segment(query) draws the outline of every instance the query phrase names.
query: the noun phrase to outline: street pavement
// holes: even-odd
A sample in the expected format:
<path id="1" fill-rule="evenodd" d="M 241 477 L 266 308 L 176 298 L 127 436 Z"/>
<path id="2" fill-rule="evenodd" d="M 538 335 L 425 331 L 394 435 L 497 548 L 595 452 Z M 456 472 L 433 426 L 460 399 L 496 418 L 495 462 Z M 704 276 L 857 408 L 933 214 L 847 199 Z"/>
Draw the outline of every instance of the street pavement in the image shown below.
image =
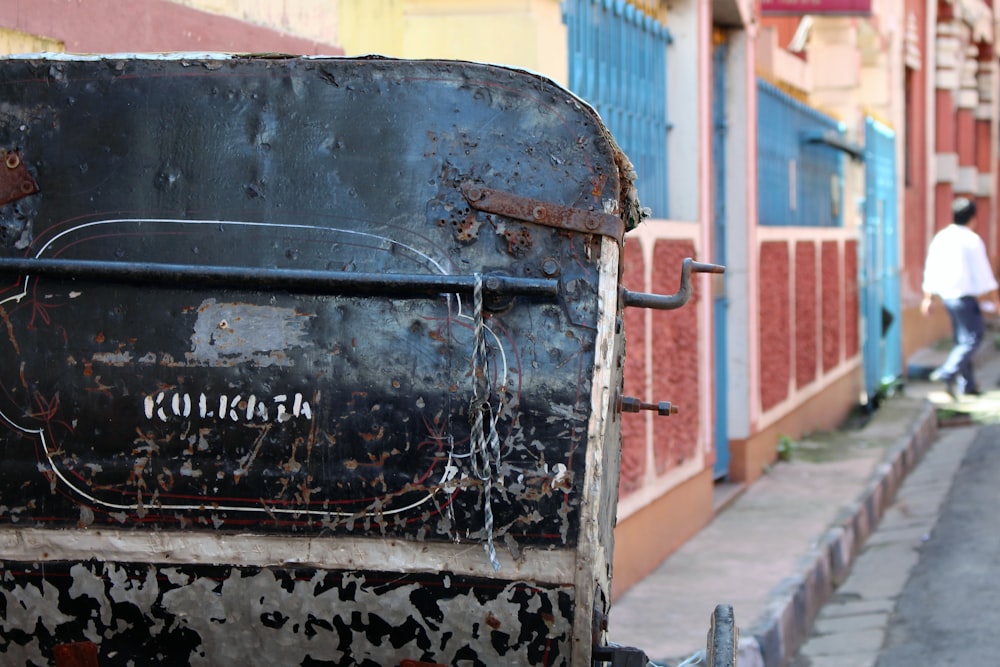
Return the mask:
<path id="1" fill-rule="evenodd" d="M 674 666 L 704 650 L 712 612 L 717 604 L 732 604 L 740 636 L 738 667 L 871 667 L 886 636 L 890 613 L 918 557 L 917 550 L 929 535 L 962 457 L 983 423 L 1000 421 L 1000 355 L 989 339 L 976 362 L 984 395 L 952 401 L 939 384 L 919 379 L 908 380 L 903 390 L 883 403 L 864 423 L 832 432 L 812 434 L 793 443 L 790 460 L 777 462 L 764 476 L 748 487 L 706 527 L 612 605 L 608 636 L 613 643 L 641 648 L 655 664 Z M 911 377 L 925 376 L 943 358 L 944 350 L 929 348 L 910 369 Z"/>

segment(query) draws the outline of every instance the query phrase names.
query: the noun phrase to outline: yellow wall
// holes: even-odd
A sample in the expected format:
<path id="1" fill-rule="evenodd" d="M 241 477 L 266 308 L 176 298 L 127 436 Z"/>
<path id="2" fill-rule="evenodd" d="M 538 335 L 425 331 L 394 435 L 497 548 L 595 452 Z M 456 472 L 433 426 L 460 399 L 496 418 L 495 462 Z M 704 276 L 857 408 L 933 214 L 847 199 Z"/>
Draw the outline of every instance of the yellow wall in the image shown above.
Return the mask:
<path id="1" fill-rule="evenodd" d="M 34 53 L 43 52 L 59 52 L 64 51 L 64 44 L 58 41 L 30 35 L 13 30 L 0 28 L 0 54 Z"/>
<path id="2" fill-rule="evenodd" d="M 472 60 L 523 68 L 545 75 L 565 86 L 568 78 L 567 32 L 562 20 L 559 0 L 339 0 L 339 43 L 348 55 L 378 54 L 392 57 Z"/>

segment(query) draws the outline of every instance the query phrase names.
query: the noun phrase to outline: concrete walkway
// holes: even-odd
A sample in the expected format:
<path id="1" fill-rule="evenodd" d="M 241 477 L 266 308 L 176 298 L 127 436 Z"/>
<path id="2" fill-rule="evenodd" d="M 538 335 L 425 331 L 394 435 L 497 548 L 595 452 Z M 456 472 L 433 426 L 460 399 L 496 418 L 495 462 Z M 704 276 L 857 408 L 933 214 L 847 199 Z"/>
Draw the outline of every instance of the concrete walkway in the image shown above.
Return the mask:
<path id="1" fill-rule="evenodd" d="M 893 501 L 904 480 L 938 439 L 948 443 L 940 449 L 949 456 L 940 466 L 953 466 L 956 453 L 975 436 L 975 428 L 961 426 L 1000 412 L 1000 391 L 995 390 L 1000 373 L 1000 356 L 992 348 L 979 356 L 979 379 L 984 389 L 994 389 L 976 398 L 964 397 L 956 404 L 936 385 L 924 380 L 910 380 L 902 393 L 886 401 L 861 428 L 812 435 L 793 444 L 791 460 L 780 462 L 742 494 L 709 525 L 615 603 L 610 613 L 610 641 L 642 649 L 654 663 L 673 666 L 703 649 L 712 613 L 717 604 L 732 604 L 740 634 L 739 667 L 782 667 L 792 661 L 809 636 L 814 622 L 835 623 L 833 607 L 819 611 L 844 586 L 863 545 Z M 901 550 L 911 549 L 924 528 L 914 525 L 901 532 Z M 829 662 L 819 662 L 827 649 L 819 647 L 811 655 L 816 666 L 849 665 L 832 656 Z M 939 438 L 938 409 L 954 409 L 954 419 L 943 423 Z M 885 600 L 866 599 L 875 614 L 884 614 Z M 930 365 L 942 354 L 931 349 L 921 357 Z M 910 376 L 926 374 L 910 366 Z M 880 568 L 878 559 L 865 567 Z"/>

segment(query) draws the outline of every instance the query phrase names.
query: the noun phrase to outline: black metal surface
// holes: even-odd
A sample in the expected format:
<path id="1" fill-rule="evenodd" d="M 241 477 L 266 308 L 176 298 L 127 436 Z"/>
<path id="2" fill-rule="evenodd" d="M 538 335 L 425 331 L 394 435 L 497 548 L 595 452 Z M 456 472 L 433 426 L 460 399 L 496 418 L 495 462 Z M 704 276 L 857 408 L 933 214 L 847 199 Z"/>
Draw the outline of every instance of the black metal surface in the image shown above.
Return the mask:
<path id="1" fill-rule="evenodd" d="M 472 210 L 460 189 L 466 181 L 571 208 L 601 210 L 621 197 L 614 149 L 597 117 L 541 77 L 470 63 L 335 59 L 105 60 L 11 60 L 0 63 L 0 145 L 16 147 L 41 191 L 0 208 L 0 255 L 15 260 L 182 265 L 206 271 L 204 284 L 134 286 L 96 276 L 83 281 L 23 272 L 0 286 L 0 420 L 8 427 L 1 440 L 0 521 L 34 526 L 101 525 L 188 529 L 373 534 L 452 542 L 485 539 L 483 486 L 470 469 L 473 329 L 468 277 L 475 273 L 507 275 L 510 282 L 558 281 L 560 296 L 512 296 L 486 316 L 490 401 L 501 446 L 491 498 L 497 540 L 507 536 L 516 543 L 572 545 L 576 539 L 593 374 L 600 238 Z M 327 295 L 276 279 L 285 272 L 387 275 L 401 292 L 387 297 Z M 405 284 L 418 274 L 453 287 L 454 293 L 410 299 Z M 208 268 L 259 274 L 251 289 L 211 283 Z"/>

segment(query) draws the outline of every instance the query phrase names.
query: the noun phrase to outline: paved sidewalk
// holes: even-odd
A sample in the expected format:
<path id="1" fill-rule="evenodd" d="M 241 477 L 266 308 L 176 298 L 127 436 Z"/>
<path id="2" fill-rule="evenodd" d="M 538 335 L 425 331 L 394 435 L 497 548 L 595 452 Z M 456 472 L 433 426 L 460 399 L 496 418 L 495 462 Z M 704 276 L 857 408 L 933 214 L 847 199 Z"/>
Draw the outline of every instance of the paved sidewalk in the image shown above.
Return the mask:
<path id="1" fill-rule="evenodd" d="M 673 666 L 704 648 L 711 615 L 716 604 L 732 604 L 741 638 L 738 667 L 780 667 L 789 663 L 809 636 L 820 609 L 846 580 L 863 544 L 886 511 L 904 480 L 939 437 L 936 407 L 955 408 L 955 424 L 974 422 L 965 413 L 1000 414 L 1000 391 L 994 389 L 1000 376 L 1000 357 L 992 347 L 980 355 L 978 366 L 982 388 L 992 390 L 977 398 L 964 397 L 955 405 L 937 384 L 911 379 L 902 393 L 883 403 L 863 428 L 811 435 L 795 443 L 790 461 L 780 462 L 750 487 L 707 526 L 612 606 L 609 631 L 611 642 L 641 648 L 655 663 Z M 963 437 L 975 428 L 958 428 L 941 431 L 942 437 Z M 931 365 L 942 353 L 928 349 L 922 360 Z M 922 373 L 911 365 L 911 377 Z"/>
<path id="2" fill-rule="evenodd" d="M 919 548 L 930 536 L 966 452 L 980 429 L 977 425 L 942 430 L 941 435 L 913 472 L 906 479 L 876 530 L 866 542 L 848 577 L 819 613 L 811 634 L 792 663 L 792 667 L 874 667 L 879 657 L 897 601 L 919 559 Z"/>

